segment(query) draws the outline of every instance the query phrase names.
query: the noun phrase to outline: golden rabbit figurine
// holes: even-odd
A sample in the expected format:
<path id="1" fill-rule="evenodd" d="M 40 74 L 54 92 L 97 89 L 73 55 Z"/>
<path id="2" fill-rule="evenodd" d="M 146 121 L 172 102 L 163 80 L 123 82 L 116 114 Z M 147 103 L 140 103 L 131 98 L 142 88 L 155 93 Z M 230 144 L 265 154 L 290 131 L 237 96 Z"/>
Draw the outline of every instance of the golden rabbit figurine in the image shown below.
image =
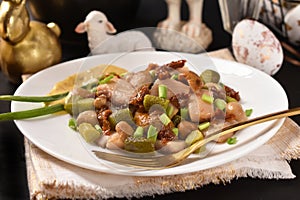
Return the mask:
<path id="1" fill-rule="evenodd" d="M 31 74 L 57 63 L 60 62 L 62 54 L 61 46 L 59 41 L 60 29 L 56 24 L 52 23 L 47 24 L 35 21 L 30 21 L 29 15 L 25 5 L 25 0 L 2 0 L 0 7 L 0 33 L 1 37 L 0 48 L 0 64 L 3 73 L 9 77 L 10 81 L 16 83 L 20 81 L 22 74 Z"/>

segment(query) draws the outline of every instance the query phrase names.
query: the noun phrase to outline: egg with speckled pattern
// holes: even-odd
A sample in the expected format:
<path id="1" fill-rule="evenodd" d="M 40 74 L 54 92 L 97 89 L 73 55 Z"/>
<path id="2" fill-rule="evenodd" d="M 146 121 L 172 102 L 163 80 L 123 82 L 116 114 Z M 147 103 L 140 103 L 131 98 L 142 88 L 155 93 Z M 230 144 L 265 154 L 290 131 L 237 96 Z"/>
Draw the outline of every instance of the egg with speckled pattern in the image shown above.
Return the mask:
<path id="1" fill-rule="evenodd" d="M 286 14 L 284 19 L 289 41 L 296 45 L 300 45 L 300 4 L 292 9 Z"/>
<path id="2" fill-rule="evenodd" d="M 281 68 L 284 56 L 283 55 L 283 51 L 281 45 L 279 41 L 273 33 L 264 25 L 254 20 L 244 19 L 238 23 L 235 27 L 233 31 L 232 38 L 232 43 L 233 53 L 237 61 L 251 66 L 256 68 L 270 75 L 273 75 Z"/>

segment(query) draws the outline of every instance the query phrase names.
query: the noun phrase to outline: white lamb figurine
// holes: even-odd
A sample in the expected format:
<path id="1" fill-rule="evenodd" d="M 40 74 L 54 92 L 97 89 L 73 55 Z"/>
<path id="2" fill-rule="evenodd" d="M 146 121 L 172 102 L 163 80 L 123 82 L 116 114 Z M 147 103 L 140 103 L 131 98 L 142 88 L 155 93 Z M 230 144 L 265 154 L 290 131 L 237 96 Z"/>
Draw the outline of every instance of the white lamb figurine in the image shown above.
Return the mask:
<path id="1" fill-rule="evenodd" d="M 112 36 L 112 34 L 116 33 L 116 30 L 112 24 L 108 20 L 106 16 L 102 12 L 98 11 L 91 11 L 86 17 L 85 21 L 78 24 L 75 30 L 78 33 L 82 33 L 87 32 L 89 45 L 90 50 L 93 55 L 98 54 L 112 53 L 121 52 L 128 52 L 142 50 L 153 50 L 151 41 L 149 39 L 145 34 L 140 31 L 128 31 L 122 32 Z"/>
<path id="2" fill-rule="evenodd" d="M 181 7 L 181 0 L 166 0 L 168 8 L 168 18 L 162 21 L 158 24 L 158 27 L 163 28 L 178 30 L 179 30 L 187 35 L 191 37 L 199 37 L 201 34 L 201 30 L 203 27 L 201 26 L 202 22 L 202 18 L 203 2 L 205 0 L 186 0 L 187 4 L 188 4 L 190 16 L 189 17 L 189 21 L 183 25 L 181 23 L 180 11 Z"/>

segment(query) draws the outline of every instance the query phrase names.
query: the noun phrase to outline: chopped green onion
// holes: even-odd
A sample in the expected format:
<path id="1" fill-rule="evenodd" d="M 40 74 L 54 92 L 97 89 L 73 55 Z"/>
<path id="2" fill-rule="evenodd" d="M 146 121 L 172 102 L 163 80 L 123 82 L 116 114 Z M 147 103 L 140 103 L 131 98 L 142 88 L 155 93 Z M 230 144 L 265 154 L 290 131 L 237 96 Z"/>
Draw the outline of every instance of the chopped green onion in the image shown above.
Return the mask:
<path id="1" fill-rule="evenodd" d="M 198 130 L 196 130 L 192 131 L 187 137 L 186 136 L 185 143 L 189 146 L 200 140 L 202 140 L 204 138 L 202 133 Z"/>
<path id="2" fill-rule="evenodd" d="M 108 119 L 110 123 L 111 126 L 115 127 L 117 123 L 121 122 L 119 121 L 124 121 L 128 123 L 129 125 L 133 125 L 136 123 L 134 123 L 132 114 L 130 110 L 128 109 L 130 108 L 123 108 L 125 109 L 120 109 L 115 111 L 110 115 L 109 115 Z"/>
<path id="3" fill-rule="evenodd" d="M 168 125 L 171 121 L 169 117 L 164 113 L 160 115 L 159 118 L 161 122 L 165 125 Z"/>
<path id="4" fill-rule="evenodd" d="M 227 144 L 232 145 L 237 143 L 237 138 L 236 137 L 232 137 L 227 139 Z"/>
<path id="5" fill-rule="evenodd" d="M 245 113 L 248 118 L 251 114 L 252 114 L 253 110 L 254 109 L 249 109 L 245 110 Z"/>
<path id="6" fill-rule="evenodd" d="M 158 93 L 160 98 L 166 99 L 167 97 L 167 87 L 164 85 L 160 84 L 158 87 Z"/>
<path id="7" fill-rule="evenodd" d="M 222 100 L 224 99 L 219 99 L 219 98 L 215 100 L 214 103 L 217 108 L 223 111 L 226 109 L 226 105 L 227 105 L 226 101 Z"/>
<path id="8" fill-rule="evenodd" d="M 143 127 L 139 126 L 138 126 L 135 131 L 133 135 L 134 138 L 139 138 L 143 136 L 143 131 L 144 133 Z"/>
<path id="9" fill-rule="evenodd" d="M 155 127 L 152 125 L 150 125 L 148 129 L 147 135 L 147 139 L 149 139 L 153 141 L 154 142 L 155 142 L 157 138 L 158 132 L 156 128 L 157 127 Z"/>
<path id="10" fill-rule="evenodd" d="M 232 102 L 236 102 L 238 101 L 234 98 L 229 96 L 226 96 L 226 101 L 227 103 Z"/>
<path id="11" fill-rule="evenodd" d="M 114 78 L 114 75 L 112 74 L 104 78 L 99 81 L 99 84 L 105 84 L 109 82 L 110 80 Z"/>
<path id="12" fill-rule="evenodd" d="M 198 129 L 201 131 L 208 128 L 210 126 L 210 122 L 204 122 L 198 125 Z"/>
<path id="13" fill-rule="evenodd" d="M 214 100 L 213 96 L 207 95 L 208 94 L 203 94 L 201 98 L 202 98 L 202 100 L 208 103 L 212 104 Z"/>
<path id="14" fill-rule="evenodd" d="M 179 129 L 177 128 L 173 128 L 172 130 L 175 135 L 178 136 L 179 133 Z"/>
<path id="15" fill-rule="evenodd" d="M 181 108 L 180 110 L 180 114 L 182 119 L 187 119 L 188 117 L 188 109 L 186 108 Z"/>
<path id="16" fill-rule="evenodd" d="M 178 80 L 178 74 L 173 74 L 171 77 L 171 79 Z"/>
<path id="17" fill-rule="evenodd" d="M 77 123 L 75 119 L 73 118 L 72 117 L 69 121 L 68 125 L 71 129 L 76 130 L 77 128 Z"/>
<path id="18" fill-rule="evenodd" d="M 84 123 L 86 122 L 82 123 L 78 126 L 78 131 L 82 137 L 83 137 L 86 142 L 91 143 L 95 141 L 95 140 L 101 136 L 101 135 L 95 128 L 95 127 L 88 123 Z"/>
<path id="19" fill-rule="evenodd" d="M 174 113 L 175 109 L 175 107 L 171 104 L 169 104 L 167 108 L 166 112 L 169 118 L 170 116 L 171 118 L 177 113 Z"/>
<path id="20" fill-rule="evenodd" d="M 101 135 L 103 132 L 101 127 L 99 127 L 101 126 L 97 124 L 94 126 L 97 131 L 100 132 Z"/>

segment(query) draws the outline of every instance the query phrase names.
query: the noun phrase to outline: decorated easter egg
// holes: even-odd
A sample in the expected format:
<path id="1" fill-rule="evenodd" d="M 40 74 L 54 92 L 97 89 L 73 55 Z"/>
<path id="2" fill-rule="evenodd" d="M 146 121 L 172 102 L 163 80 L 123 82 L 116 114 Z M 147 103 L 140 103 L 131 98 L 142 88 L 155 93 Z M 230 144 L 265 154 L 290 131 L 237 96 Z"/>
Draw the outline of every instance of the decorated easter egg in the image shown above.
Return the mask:
<path id="1" fill-rule="evenodd" d="M 254 20 L 244 19 L 238 23 L 235 27 L 233 31 L 232 38 L 232 42 L 233 52 L 235 57 L 237 61 L 251 66 L 256 68 L 270 75 L 274 75 L 280 68 L 282 64 L 283 60 L 283 51 L 281 45 L 279 41 L 273 33 L 264 25 Z"/>
<path id="2" fill-rule="evenodd" d="M 292 9 L 286 14 L 284 19 L 288 36 L 289 41 L 296 45 L 300 45 L 300 4 Z"/>

